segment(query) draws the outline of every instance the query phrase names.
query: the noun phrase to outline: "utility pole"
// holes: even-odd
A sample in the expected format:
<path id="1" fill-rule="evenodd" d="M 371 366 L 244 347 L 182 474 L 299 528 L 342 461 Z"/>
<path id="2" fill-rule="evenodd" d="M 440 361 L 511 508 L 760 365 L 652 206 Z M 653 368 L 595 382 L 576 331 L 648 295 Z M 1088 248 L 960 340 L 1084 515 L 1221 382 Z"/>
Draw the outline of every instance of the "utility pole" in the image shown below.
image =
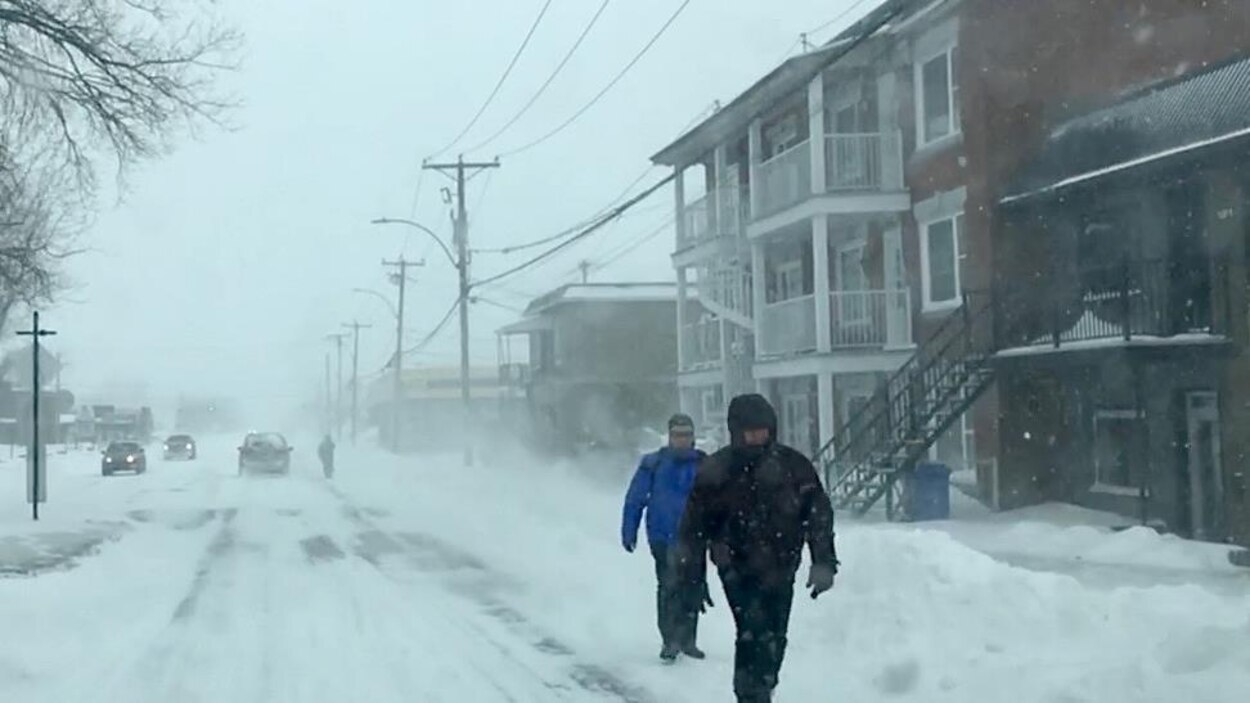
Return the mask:
<path id="1" fill-rule="evenodd" d="M 391 440 L 392 450 L 397 454 L 400 450 L 400 438 L 402 403 L 402 372 L 405 296 L 408 267 L 419 267 L 424 265 L 424 261 L 413 262 L 401 257 L 395 261 L 382 261 L 383 266 L 396 267 L 399 271 L 391 277 L 398 283 L 398 307 L 396 317 L 396 337 L 393 361 L 393 387 L 391 421 Z"/>
<path id="2" fill-rule="evenodd" d="M 324 419 L 326 434 L 331 434 L 333 425 L 332 398 L 331 365 L 330 352 L 325 352 L 325 377 L 324 381 L 325 405 L 325 415 Z"/>
<path id="3" fill-rule="evenodd" d="M 333 333 L 325 336 L 327 340 L 331 340 L 335 342 L 337 357 L 337 386 L 334 398 L 333 422 L 335 439 L 341 441 L 342 421 L 343 365 L 343 341 L 349 335 L 345 333 Z"/>
<path id="4" fill-rule="evenodd" d="M 46 500 L 46 485 L 43 461 L 44 455 L 39 436 L 41 387 L 39 369 L 40 339 L 45 336 L 55 335 L 56 331 L 40 328 L 39 314 L 37 310 L 33 314 L 33 324 L 31 329 L 17 332 L 19 336 L 32 336 L 32 424 L 31 445 L 28 451 L 28 499 L 31 503 L 33 520 L 38 521 L 38 506 L 41 501 Z"/>
<path id="5" fill-rule="evenodd" d="M 459 281 L 460 359 L 462 414 L 462 430 L 465 444 L 464 459 L 466 467 L 472 465 L 473 461 L 470 427 L 470 392 L 468 335 L 469 271 L 468 238 L 468 221 L 465 197 L 466 169 L 478 171 L 500 167 L 498 160 L 490 162 L 466 162 L 461 154 L 455 163 L 443 163 L 423 164 L 423 169 L 432 169 L 444 173 L 454 170 L 457 189 L 457 209 L 455 217 L 455 240 Z"/>
<path id="6" fill-rule="evenodd" d="M 357 437 L 358 413 L 358 384 L 359 378 L 358 359 L 360 330 L 371 328 L 370 324 L 362 324 L 354 320 L 350 323 L 344 323 L 344 327 L 351 329 L 353 338 L 352 361 L 351 398 L 351 439 L 354 447 Z"/>

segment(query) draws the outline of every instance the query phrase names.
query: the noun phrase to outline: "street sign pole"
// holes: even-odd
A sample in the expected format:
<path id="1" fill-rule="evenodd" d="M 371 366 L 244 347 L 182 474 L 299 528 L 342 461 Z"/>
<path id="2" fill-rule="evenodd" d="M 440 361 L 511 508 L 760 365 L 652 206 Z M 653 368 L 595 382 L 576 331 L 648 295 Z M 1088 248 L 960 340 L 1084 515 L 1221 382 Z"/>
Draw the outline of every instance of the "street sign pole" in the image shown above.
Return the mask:
<path id="1" fill-rule="evenodd" d="M 27 454 L 27 497 L 32 506 L 32 516 L 35 521 L 39 520 L 38 507 L 40 502 L 46 502 L 46 470 L 45 453 L 42 448 L 39 434 L 41 385 L 39 371 L 40 349 L 40 339 L 45 336 L 55 335 L 56 331 L 41 329 L 38 310 L 33 315 L 33 324 L 31 329 L 16 332 L 20 336 L 30 336 L 32 340 L 32 423 L 31 444 Z"/>

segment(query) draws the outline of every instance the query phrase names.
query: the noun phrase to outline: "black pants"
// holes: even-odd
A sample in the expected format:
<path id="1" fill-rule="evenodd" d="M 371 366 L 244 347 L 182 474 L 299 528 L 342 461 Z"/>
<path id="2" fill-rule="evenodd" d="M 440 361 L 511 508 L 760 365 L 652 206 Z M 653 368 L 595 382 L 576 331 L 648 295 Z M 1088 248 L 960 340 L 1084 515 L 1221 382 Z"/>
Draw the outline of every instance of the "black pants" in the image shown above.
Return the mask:
<path id="1" fill-rule="evenodd" d="M 735 657 L 734 690 L 740 701 L 768 700 L 772 690 L 776 687 L 786 647 L 788 624 L 793 597 L 793 577 L 779 581 L 775 578 L 763 579 L 759 576 L 725 568 L 720 575 L 737 629 Z"/>
<path id="2" fill-rule="evenodd" d="M 675 581 L 669 562 L 669 544 L 650 544 L 655 564 L 657 583 L 657 624 L 664 644 L 679 646 L 692 645 L 696 643 L 698 611 L 693 606 L 691 597 L 684 593 Z"/>

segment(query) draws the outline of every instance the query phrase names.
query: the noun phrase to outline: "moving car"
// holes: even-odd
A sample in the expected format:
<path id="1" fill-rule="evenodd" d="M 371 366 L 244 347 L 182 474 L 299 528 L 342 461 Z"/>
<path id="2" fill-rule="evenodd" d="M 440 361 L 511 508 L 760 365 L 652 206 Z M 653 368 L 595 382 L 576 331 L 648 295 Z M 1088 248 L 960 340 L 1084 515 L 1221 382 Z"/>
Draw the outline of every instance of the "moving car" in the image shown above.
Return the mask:
<path id="1" fill-rule="evenodd" d="M 167 460 L 176 459 L 195 460 L 197 457 L 197 448 L 194 440 L 190 435 L 184 434 L 175 434 L 166 439 L 164 446 L 164 458 Z"/>
<path id="2" fill-rule="evenodd" d="M 289 473 L 292 448 L 282 434 L 273 432 L 251 433 L 246 435 L 242 444 L 239 448 L 239 475 L 246 472 Z"/>
<path id="3" fill-rule="evenodd" d="M 136 473 L 146 473 L 146 455 L 144 447 L 136 441 L 114 441 L 109 444 L 103 453 L 102 468 L 102 475 L 109 476 L 118 471 L 132 471 Z"/>

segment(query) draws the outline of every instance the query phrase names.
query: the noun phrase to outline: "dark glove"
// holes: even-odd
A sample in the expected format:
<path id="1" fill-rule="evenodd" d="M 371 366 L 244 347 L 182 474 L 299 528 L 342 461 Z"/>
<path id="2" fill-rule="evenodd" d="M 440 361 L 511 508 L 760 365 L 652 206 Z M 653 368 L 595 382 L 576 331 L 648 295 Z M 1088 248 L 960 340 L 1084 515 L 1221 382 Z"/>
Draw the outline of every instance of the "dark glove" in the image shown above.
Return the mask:
<path id="1" fill-rule="evenodd" d="M 625 550 L 630 553 L 634 552 L 636 545 L 636 537 L 631 539 L 631 538 L 626 537 L 622 539 L 622 545 Z"/>
<path id="2" fill-rule="evenodd" d="M 706 580 L 702 584 L 702 595 L 699 609 L 700 613 L 706 613 L 708 609 L 714 607 L 714 603 L 711 598 L 708 584 Z"/>
<path id="3" fill-rule="evenodd" d="M 812 599 L 816 599 L 819 595 L 831 589 L 834 584 L 836 570 L 833 566 L 825 564 L 813 564 L 810 570 L 806 586 L 811 589 L 811 595 Z"/>

